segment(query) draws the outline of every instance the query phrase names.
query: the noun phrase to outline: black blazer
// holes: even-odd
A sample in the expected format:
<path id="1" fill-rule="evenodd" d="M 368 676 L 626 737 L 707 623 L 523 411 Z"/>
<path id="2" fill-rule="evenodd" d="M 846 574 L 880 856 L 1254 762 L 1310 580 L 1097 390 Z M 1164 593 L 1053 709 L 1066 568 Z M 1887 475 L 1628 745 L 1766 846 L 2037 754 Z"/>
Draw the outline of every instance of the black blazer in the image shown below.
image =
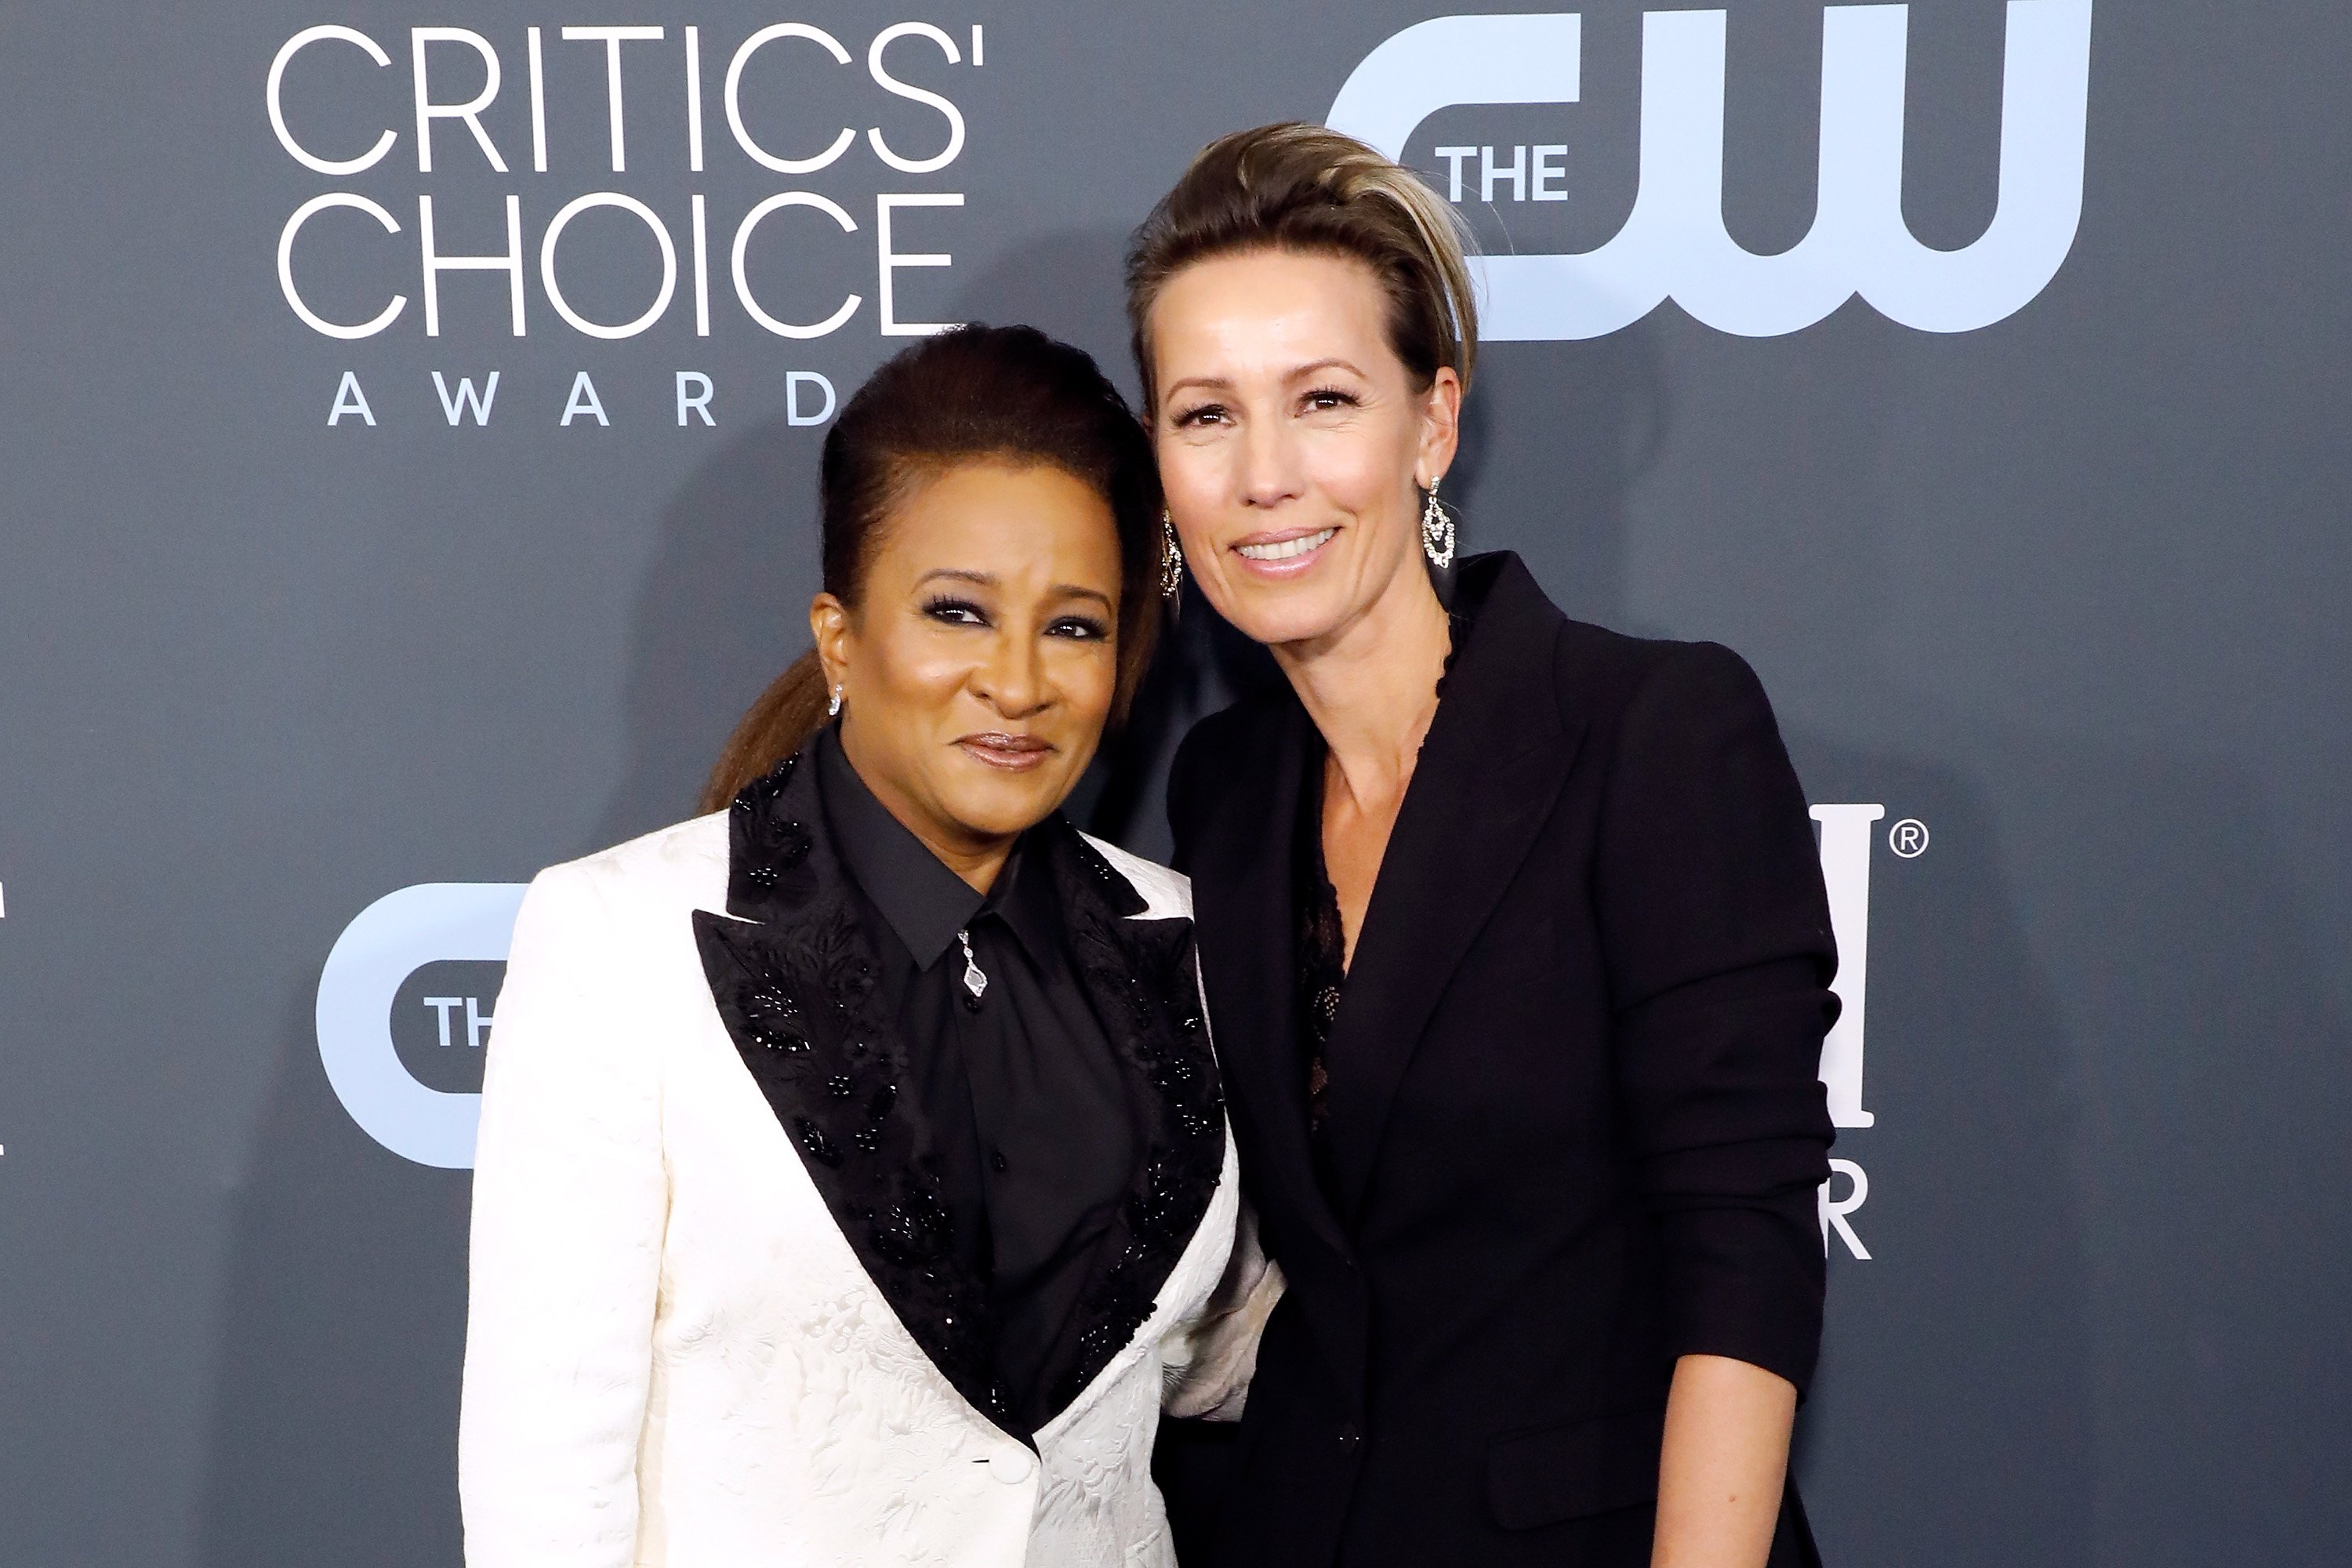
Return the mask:
<path id="1" fill-rule="evenodd" d="M 1759 682 L 1722 647 L 1633 639 L 1564 618 L 1509 553 L 1465 562 L 1454 608 L 1468 619 L 1379 875 L 1328 1049 L 1328 1194 L 1311 1159 L 1297 1006 L 1292 837 L 1314 738 L 1307 714 L 1286 689 L 1203 720 L 1180 749 L 1169 796 L 1179 864 L 1193 879 L 1199 943 L 1247 1194 L 1290 1285 L 1267 1327 L 1226 1485 L 1200 1561 L 1277 1567 L 1648 1563 L 1664 1402 L 1675 1357 L 1703 1352 L 1750 1361 L 1805 1387 L 1817 1358 L 1824 1277 L 1815 1199 L 1832 1135 L 1817 1068 L 1834 1011 L 1832 928 L 1806 805 Z M 1773 1552 L 1775 1564 L 1813 1560 L 1792 1494 Z M 1187 1544 L 1203 1540 L 1202 1501 L 1173 1496 Z"/>

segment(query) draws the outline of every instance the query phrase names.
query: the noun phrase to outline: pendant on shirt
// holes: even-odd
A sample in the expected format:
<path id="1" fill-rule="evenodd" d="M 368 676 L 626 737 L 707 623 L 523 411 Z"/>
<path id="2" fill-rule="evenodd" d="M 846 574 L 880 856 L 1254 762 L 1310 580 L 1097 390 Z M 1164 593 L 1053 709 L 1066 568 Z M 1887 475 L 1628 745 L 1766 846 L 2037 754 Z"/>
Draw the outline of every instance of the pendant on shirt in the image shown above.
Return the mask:
<path id="1" fill-rule="evenodd" d="M 988 978 L 977 963 L 971 942 L 968 930 L 961 930 L 956 933 L 966 960 L 966 967 L 961 977 L 964 984 L 975 1003 L 981 999 L 989 983 Z"/>

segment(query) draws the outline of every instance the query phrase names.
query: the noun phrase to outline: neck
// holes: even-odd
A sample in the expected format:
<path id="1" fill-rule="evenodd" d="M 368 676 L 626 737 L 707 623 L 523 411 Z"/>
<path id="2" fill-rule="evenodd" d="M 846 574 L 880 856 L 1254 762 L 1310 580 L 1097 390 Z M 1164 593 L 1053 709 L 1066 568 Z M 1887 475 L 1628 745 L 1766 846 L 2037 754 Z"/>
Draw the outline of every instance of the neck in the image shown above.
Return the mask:
<path id="1" fill-rule="evenodd" d="M 891 805 L 894 816 L 908 827 L 931 853 L 972 889 L 983 894 L 990 890 L 1009 857 L 1014 840 L 1011 838 L 992 841 L 984 847 L 976 848 L 967 845 L 946 843 L 900 815 L 896 805 Z"/>
<path id="2" fill-rule="evenodd" d="M 1018 836 L 981 836 L 944 831 L 881 771 L 863 763 L 855 728 L 845 721 L 838 733 L 843 755 L 877 801 L 941 863 L 973 889 L 986 894 L 1003 868 Z"/>
<path id="3" fill-rule="evenodd" d="M 1436 689 L 1451 646 L 1447 616 L 1417 561 L 1407 563 L 1373 604 L 1353 620 L 1319 637 L 1276 647 L 1272 651 L 1322 736 L 1349 794 L 1360 803 L 1392 800 L 1402 793 L 1437 708 Z"/>

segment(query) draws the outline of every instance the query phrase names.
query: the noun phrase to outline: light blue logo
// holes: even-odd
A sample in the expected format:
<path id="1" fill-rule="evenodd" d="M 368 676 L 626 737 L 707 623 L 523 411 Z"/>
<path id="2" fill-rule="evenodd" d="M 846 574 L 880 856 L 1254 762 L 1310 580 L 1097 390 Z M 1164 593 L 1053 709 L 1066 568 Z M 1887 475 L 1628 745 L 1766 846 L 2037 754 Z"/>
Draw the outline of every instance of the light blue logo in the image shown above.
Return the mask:
<path id="1" fill-rule="evenodd" d="M 2083 205 L 2092 0 L 2009 0 L 1998 200 L 1991 225 L 1973 245 L 1946 252 L 1919 244 L 1902 217 L 1902 186 L 1908 5 L 1838 4 L 1824 8 L 1817 213 L 1807 238 L 1780 255 L 1756 255 L 1732 240 L 1722 219 L 1727 13 L 1721 9 L 1649 12 L 1643 16 L 1639 195 L 1622 231 L 1597 249 L 1581 254 L 1496 255 L 1476 260 L 1483 335 L 1497 341 L 1588 339 L 1622 330 L 1671 298 L 1697 321 L 1738 336 L 1776 336 L 1813 325 L 1857 293 L 1887 318 L 1924 331 L 1976 331 L 2014 314 L 2046 288 L 2072 249 Z M 1575 103 L 1580 96 L 1580 16 L 1575 14 L 1444 16 L 1408 27 L 1373 49 L 1340 88 L 1327 121 L 1395 159 L 1428 116 L 1452 106 Z M 1462 199 L 1462 162 L 1478 155 L 1489 195 L 1501 177 L 1526 190 L 1524 165 L 1495 167 L 1493 148 L 1441 148 L 1454 162 L 1453 198 Z M 1562 199 L 1547 185 L 1539 155 L 1536 200 Z"/>
<path id="2" fill-rule="evenodd" d="M 320 979 L 315 1017 L 321 1063 L 339 1100 L 361 1129 L 391 1152 L 419 1163 L 450 1169 L 472 1168 L 479 1114 L 479 1094 L 440 1091 L 417 1081 L 401 1063 L 392 1032 L 392 1008 L 402 985 L 417 969 L 436 962 L 504 962 L 526 885 L 499 883 L 427 883 L 403 888 L 376 900 L 353 919 L 331 949 Z"/>

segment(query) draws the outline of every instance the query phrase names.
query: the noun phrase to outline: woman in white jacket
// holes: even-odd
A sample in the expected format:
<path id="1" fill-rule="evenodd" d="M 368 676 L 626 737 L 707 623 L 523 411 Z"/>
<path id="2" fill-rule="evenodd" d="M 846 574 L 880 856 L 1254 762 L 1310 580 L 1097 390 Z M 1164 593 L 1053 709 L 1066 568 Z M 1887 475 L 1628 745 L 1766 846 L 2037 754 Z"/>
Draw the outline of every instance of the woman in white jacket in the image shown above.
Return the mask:
<path id="1" fill-rule="evenodd" d="M 1144 435 L 1087 356 L 1026 329 L 968 329 L 926 341 L 877 371 L 829 433 L 823 461 L 824 592 L 810 611 L 817 647 L 754 705 L 712 779 L 711 814 L 540 876 L 520 911 L 487 1071 L 477 1170 L 459 1468 L 470 1568 L 737 1568 L 755 1564 L 1172 1565 L 1150 1463 L 1163 1394 L 1189 1413 L 1234 1401 L 1233 1355 L 1201 1343 L 1234 1237 L 1238 1184 L 1197 979 L 1185 880 L 1078 833 L 1057 813 L 1147 663 L 1162 593 L 1156 482 Z"/>

